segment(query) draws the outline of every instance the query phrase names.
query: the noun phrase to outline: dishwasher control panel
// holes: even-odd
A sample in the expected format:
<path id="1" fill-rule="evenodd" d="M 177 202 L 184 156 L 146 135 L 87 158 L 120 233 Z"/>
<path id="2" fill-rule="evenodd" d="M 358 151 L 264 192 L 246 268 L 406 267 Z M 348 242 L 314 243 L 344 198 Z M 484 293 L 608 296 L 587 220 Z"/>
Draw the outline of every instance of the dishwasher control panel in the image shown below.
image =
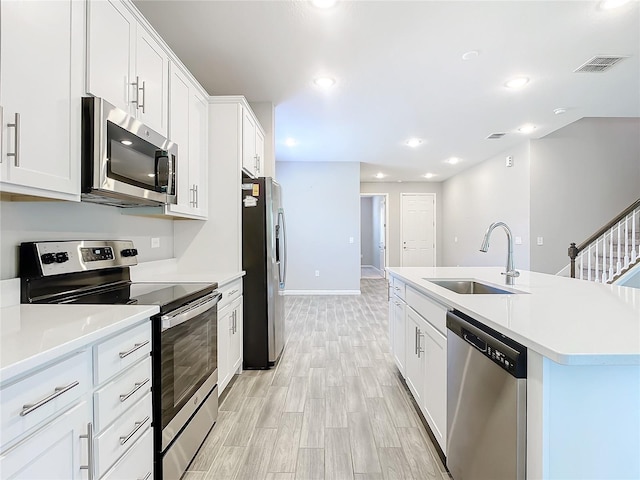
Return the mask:
<path id="1" fill-rule="evenodd" d="M 516 360 L 508 356 L 504 353 L 497 349 L 487 346 L 487 356 L 493 360 L 496 363 L 504 368 L 509 371 L 515 371 Z"/>

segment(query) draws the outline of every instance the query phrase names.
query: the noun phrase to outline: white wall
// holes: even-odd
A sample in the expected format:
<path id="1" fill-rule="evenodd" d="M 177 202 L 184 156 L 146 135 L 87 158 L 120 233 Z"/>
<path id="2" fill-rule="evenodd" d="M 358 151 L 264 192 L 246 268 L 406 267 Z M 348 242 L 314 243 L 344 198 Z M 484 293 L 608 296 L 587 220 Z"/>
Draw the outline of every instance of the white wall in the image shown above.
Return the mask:
<path id="1" fill-rule="evenodd" d="M 138 261 L 142 262 L 172 258 L 174 245 L 173 238 L 173 220 L 137 216 L 121 215 L 122 208 L 79 202 L 22 202 L 0 201 L 1 230 L 0 237 L 0 279 L 15 278 L 18 274 L 18 244 L 27 241 L 63 240 L 108 240 L 113 239 L 132 240 L 139 252 Z M 151 249 L 151 237 L 160 238 L 160 248 Z"/>
<path id="2" fill-rule="evenodd" d="M 388 210 L 389 224 L 387 226 L 389 239 L 388 252 L 388 266 L 392 267 L 396 267 L 400 266 L 401 258 L 401 227 L 400 223 L 401 199 L 401 193 L 435 193 L 436 197 L 436 233 L 437 265 L 441 265 L 442 235 L 442 188 L 441 183 L 431 182 L 409 182 L 397 183 L 372 182 L 368 183 L 360 183 L 360 189 L 361 193 L 388 193 L 389 203 L 386 207 Z"/>
<path id="3" fill-rule="evenodd" d="M 284 208 L 286 213 L 288 246 L 288 256 L 287 291 L 306 291 L 319 293 L 323 291 L 358 292 L 360 287 L 360 217 L 359 164 L 354 162 L 276 162 L 278 180 L 282 187 Z M 315 269 L 320 271 L 320 277 L 314 277 Z M 348 243 L 351 236 L 354 243 Z"/>
<path id="4" fill-rule="evenodd" d="M 490 224 L 497 221 L 502 221 L 509 225 L 514 235 L 522 238 L 522 245 L 514 245 L 515 268 L 529 269 L 530 262 L 529 249 L 529 175 L 530 166 L 528 142 L 523 142 L 520 146 L 510 149 L 463 172 L 445 181 L 442 186 L 443 248 L 442 266 L 497 266 L 506 265 L 507 246 L 506 237 L 503 231 L 494 231 L 491 238 L 490 248 L 487 253 L 479 252 L 484 233 Z M 508 155 L 513 156 L 513 167 L 504 166 Z"/>
<path id="5" fill-rule="evenodd" d="M 372 248 L 373 243 L 372 239 L 374 235 L 373 220 L 373 197 L 361 197 L 360 215 L 361 227 L 360 237 L 361 239 L 361 265 L 374 265 L 374 256 Z"/>
<path id="6" fill-rule="evenodd" d="M 584 118 L 541 139 L 531 141 L 531 233 L 532 241 L 538 236 L 543 236 L 544 246 L 531 245 L 531 270 L 554 274 L 568 264 L 567 248 L 571 242 L 581 243 L 618 214 L 640 197 L 640 118 Z"/>

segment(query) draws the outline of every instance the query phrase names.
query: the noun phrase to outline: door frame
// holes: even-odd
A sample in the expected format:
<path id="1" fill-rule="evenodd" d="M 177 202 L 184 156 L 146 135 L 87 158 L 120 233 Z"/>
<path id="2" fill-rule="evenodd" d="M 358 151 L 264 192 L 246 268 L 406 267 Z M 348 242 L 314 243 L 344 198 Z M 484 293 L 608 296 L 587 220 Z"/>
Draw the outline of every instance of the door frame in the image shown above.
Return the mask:
<path id="1" fill-rule="evenodd" d="M 437 198 L 436 193 L 430 193 L 418 192 L 414 193 L 408 192 L 400 192 L 400 239 L 399 248 L 400 264 L 402 267 L 404 262 L 403 253 L 403 214 L 403 205 L 405 196 L 428 196 L 433 197 L 434 220 L 433 233 L 433 266 L 436 267 L 437 251 Z"/>
<path id="2" fill-rule="evenodd" d="M 385 233 L 384 231 L 385 239 L 385 268 L 382 270 L 383 278 L 387 278 L 387 274 L 386 269 L 389 265 L 389 200 L 389 193 L 364 193 L 360 192 L 360 198 L 367 197 L 380 196 L 385 197 Z M 360 211 L 360 225 L 361 223 L 361 213 Z"/>

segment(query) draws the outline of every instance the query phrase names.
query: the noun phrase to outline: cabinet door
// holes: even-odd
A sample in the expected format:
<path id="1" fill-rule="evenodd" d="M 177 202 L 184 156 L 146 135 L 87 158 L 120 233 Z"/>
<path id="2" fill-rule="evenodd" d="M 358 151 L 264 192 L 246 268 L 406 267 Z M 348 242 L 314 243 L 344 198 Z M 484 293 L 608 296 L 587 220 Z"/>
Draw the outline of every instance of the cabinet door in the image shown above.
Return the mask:
<path id="1" fill-rule="evenodd" d="M 252 174 L 257 176 L 256 171 L 257 164 L 256 157 L 256 125 L 252 115 L 247 109 L 243 109 L 242 132 L 242 167 L 247 170 Z"/>
<path id="2" fill-rule="evenodd" d="M 0 103 L 3 108 L 2 128 L 3 148 L 1 160 L 0 181 L 13 185 L 44 189 L 61 194 L 79 195 L 81 98 L 83 73 L 82 68 L 84 3 L 72 0 L 57 1 L 1 2 L 0 9 Z M 14 190 L 3 185 L 1 189 L 55 198 L 72 198 L 61 195 Z"/>
<path id="3" fill-rule="evenodd" d="M 177 178 L 177 203 L 180 211 L 189 211 L 193 205 L 194 194 L 190 179 L 189 123 L 190 117 L 189 109 L 190 105 L 190 99 L 189 82 L 179 69 L 175 68 L 172 64 L 170 82 L 170 107 L 169 111 L 170 115 L 169 136 L 170 140 L 178 145 Z"/>
<path id="4" fill-rule="evenodd" d="M 262 132 L 256 127 L 255 152 L 257 164 L 256 172 L 256 176 L 265 176 L 264 148 L 264 136 Z"/>
<path id="5" fill-rule="evenodd" d="M 230 378 L 229 353 L 230 345 L 230 329 L 232 325 L 232 310 L 231 305 L 228 305 L 218 311 L 218 329 L 217 336 L 218 358 L 218 386 L 219 384 L 218 395 L 220 396 L 229 382 Z"/>
<path id="6" fill-rule="evenodd" d="M 190 96 L 190 112 L 189 133 L 190 155 L 189 160 L 190 180 L 190 184 L 193 191 L 194 201 L 193 205 L 195 214 L 206 217 L 208 208 L 207 188 L 208 172 L 208 145 L 207 136 L 208 114 L 208 104 L 206 99 L 204 98 L 192 87 L 192 92 Z"/>
<path id="7" fill-rule="evenodd" d="M 92 420 L 88 403 L 83 402 L 61 415 L 47 425 L 12 448 L 0 455 L 0 469 L 3 479 L 14 479 L 37 480 L 58 479 L 73 480 L 87 477 L 87 471 L 81 470 L 81 466 L 88 466 L 88 439 L 79 437 L 87 434 L 88 423 Z"/>
<path id="8" fill-rule="evenodd" d="M 231 316 L 231 328 L 229 331 L 230 336 L 229 349 L 229 366 L 230 370 L 229 374 L 230 378 L 235 374 L 242 364 L 242 354 L 243 332 L 242 328 L 243 322 L 243 316 L 242 297 L 233 302 Z"/>
<path id="9" fill-rule="evenodd" d="M 129 113 L 133 112 L 130 107 L 130 102 L 135 99 L 136 93 L 130 69 L 134 66 L 136 22 L 130 13 L 119 0 L 87 1 L 88 11 L 88 18 L 87 93 L 103 98 L 117 107 Z"/>
<path id="10" fill-rule="evenodd" d="M 397 365 L 402 375 L 405 376 L 405 332 L 406 328 L 405 325 L 406 305 L 396 297 L 392 297 L 391 301 L 393 305 L 393 314 L 392 318 L 393 326 L 393 354 Z"/>
<path id="11" fill-rule="evenodd" d="M 446 454 L 447 399 L 446 395 L 447 389 L 447 344 L 446 337 L 430 324 L 426 322 L 423 340 L 425 355 L 424 409 L 426 418 L 440 446 Z"/>
<path id="12" fill-rule="evenodd" d="M 422 410 L 424 399 L 423 400 L 424 393 L 423 389 L 424 381 L 425 359 L 423 334 L 425 321 L 414 311 L 410 307 L 406 307 L 406 314 L 405 319 L 406 323 L 405 342 L 406 349 L 405 352 L 405 376 L 407 384 L 417 403 Z"/>
<path id="13" fill-rule="evenodd" d="M 161 46 L 142 26 L 138 26 L 136 41 L 136 73 L 134 91 L 134 99 L 136 103 L 136 115 L 144 124 L 163 135 L 167 135 L 168 72 L 169 57 Z"/>

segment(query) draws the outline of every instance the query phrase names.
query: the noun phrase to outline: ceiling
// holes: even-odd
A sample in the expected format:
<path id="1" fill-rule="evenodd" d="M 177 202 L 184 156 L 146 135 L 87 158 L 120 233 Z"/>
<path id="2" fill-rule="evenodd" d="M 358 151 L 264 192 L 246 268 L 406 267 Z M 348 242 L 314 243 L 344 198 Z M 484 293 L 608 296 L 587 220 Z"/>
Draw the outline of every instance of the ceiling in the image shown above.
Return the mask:
<path id="1" fill-rule="evenodd" d="M 386 174 L 382 181 L 428 181 L 421 175 L 433 173 L 432 181 L 440 181 L 531 138 L 539 138 L 583 117 L 640 117 L 640 3 L 636 0 L 613 10 L 604 10 L 600 1 L 339 1 L 332 9 L 320 10 L 307 1 L 243 1 L 139 0 L 134 2 L 210 95 L 243 95 L 251 102 L 272 102 L 275 106 L 275 148 L 277 161 L 353 161 L 361 163 L 361 181 L 374 181 L 377 171 Z M 628 57 L 604 73 L 573 73 L 576 69 L 595 55 L 616 55 Z M 519 90 L 507 89 L 504 82 L 515 76 L 527 76 L 531 81 Z M 337 83 L 326 91 L 313 84 L 314 77 L 330 75 Z M 410 136 L 422 139 L 423 143 L 414 149 L 404 143 Z M 517 131 L 523 124 L 534 124 L 537 128 L 528 135 Z M 463 61 L 462 55 L 477 50 L 477 57 Z M 486 139 L 491 133 L 507 133 L 500 139 Z M 444 162 L 453 156 L 461 160 L 455 165 Z M 289 137 L 297 142 L 292 147 L 285 144 Z M 567 109 L 564 114 L 553 114 L 556 108 Z"/>

